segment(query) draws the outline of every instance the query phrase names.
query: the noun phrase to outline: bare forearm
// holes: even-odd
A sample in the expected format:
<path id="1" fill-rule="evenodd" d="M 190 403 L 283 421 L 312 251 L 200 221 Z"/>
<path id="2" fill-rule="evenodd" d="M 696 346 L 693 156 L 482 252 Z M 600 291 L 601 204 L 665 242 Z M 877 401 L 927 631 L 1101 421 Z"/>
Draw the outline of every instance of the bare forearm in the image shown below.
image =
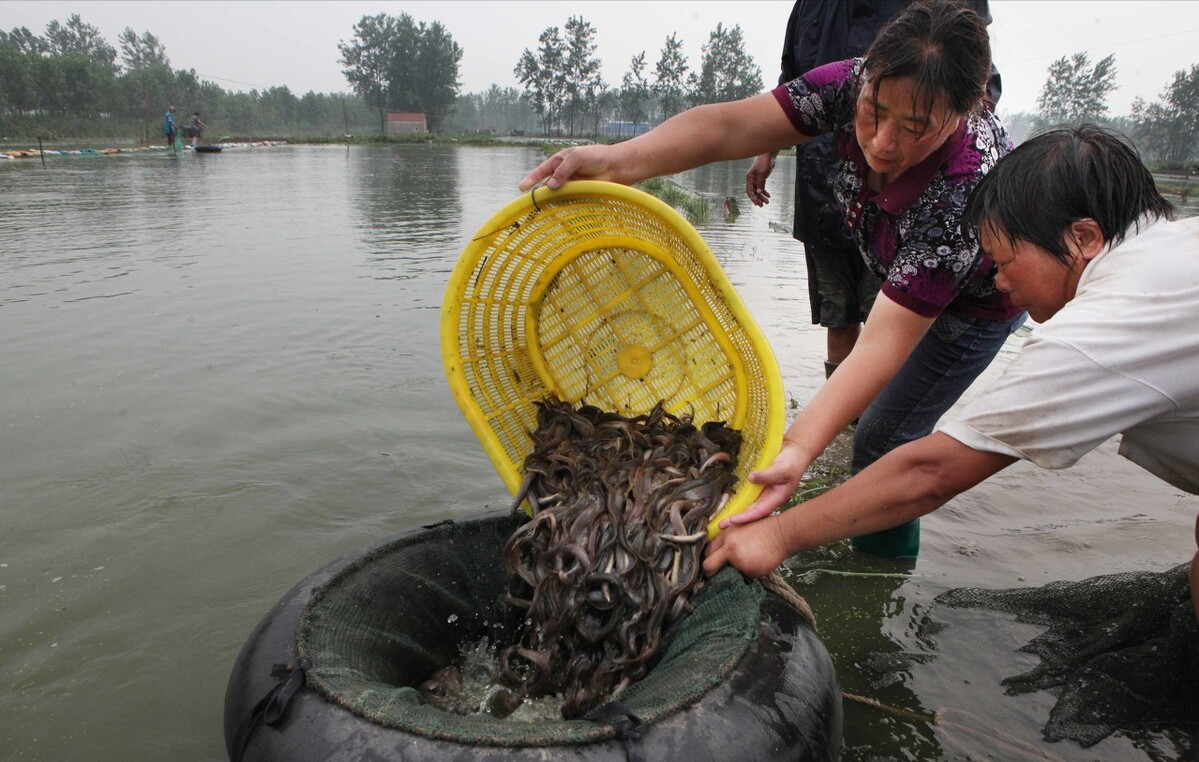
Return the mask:
<path id="1" fill-rule="evenodd" d="M 773 96 L 767 94 L 740 101 L 704 105 L 686 111 L 667 120 L 650 132 L 614 146 L 611 180 L 631 184 L 652 177 L 674 174 L 710 163 L 748 158 L 778 150 L 804 140 L 790 125 Z"/>
<path id="2" fill-rule="evenodd" d="M 884 293 L 880 293 L 863 330 L 853 348 L 834 374 L 818 392 L 787 431 L 785 438 L 794 443 L 810 462 L 817 457 L 840 431 L 851 421 L 858 417 L 896 375 L 931 325 L 932 319 L 921 316 L 894 302 Z"/>
<path id="3" fill-rule="evenodd" d="M 770 93 L 739 101 L 711 104 L 686 111 L 670 119 L 644 135 L 616 145 L 592 145 L 567 148 L 548 158 L 526 175 L 518 185 L 525 192 L 543 181 L 549 189 L 557 189 L 570 180 L 602 180 L 630 185 L 652 177 L 673 174 L 713 162 L 752 157 L 765 152 L 779 149 L 804 140 L 794 129 L 782 108 Z"/>
<path id="4" fill-rule="evenodd" d="M 1011 457 L 974 450 L 939 432 L 898 448 L 836 489 L 787 511 L 743 524 L 729 525 L 708 545 L 703 566 L 706 574 L 711 575 L 727 562 L 752 578 L 770 573 L 791 553 L 896 526 L 931 511 L 961 491 L 969 488 L 1014 461 Z"/>
<path id="5" fill-rule="evenodd" d="M 852 367 L 847 367 L 846 372 L 831 379 L 822 386 L 790 425 L 784 435 L 785 441 L 797 447 L 804 457 L 804 462 L 809 464 L 815 460 L 838 434 L 865 409 L 883 387 L 888 379 L 886 372 L 876 373 L 877 367 L 871 368 L 869 374 L 855 374 Z"/>
<path id="6" fill-rule="evenodd" d="M 785 512 L 779 517 L 783 544 L 790 553 L 894 527 L 931 512 L 959 493 L 975 485 L 1013 462 L 1012 457 L 974 450 L 945 435 L 937 433 L 898 448 L 833 490 Z"/>

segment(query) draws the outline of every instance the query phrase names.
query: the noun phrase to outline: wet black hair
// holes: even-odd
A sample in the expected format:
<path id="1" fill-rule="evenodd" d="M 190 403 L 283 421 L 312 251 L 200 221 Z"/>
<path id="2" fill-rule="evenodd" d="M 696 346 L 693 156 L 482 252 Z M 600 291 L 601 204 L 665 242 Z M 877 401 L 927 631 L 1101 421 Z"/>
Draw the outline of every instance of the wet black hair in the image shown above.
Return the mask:
<path id="1" fill-rule="evenodd" d="M 985 19 L 955 0 L 920 0 L 909 6 L 881 29 L 865 56 L 864 72 L 866 85 L 876 98 L 882 80 L 894 77 L 911 77 L 916 83 L 914 98 L 925 100 L 925 117 L 929 116 L 937 99 L 942 97 L 947 108 L 955 114 L 968 114 L 981 105 L 991 70 L 991 52 Z"/>
<path id="2" fill-rule="evenodd" d="M 1158 192 L 1154 179 L 1125 135 L 1090 124 L 1053 129 L 1035 136 L 998 161 L 971 192 L 964 212 L 963 227 L 976 241 L 984 224 L 1013 244 L 1023 240 L 1046 251 L 1066 267 L 1073 259 L 1063 237 L 1073 222 L 1088 218 L 1095 220 L 1108 244 L 1119 244 L 1131 228 L 1143 219 L 1172 218 L 1175 206 Z"/>

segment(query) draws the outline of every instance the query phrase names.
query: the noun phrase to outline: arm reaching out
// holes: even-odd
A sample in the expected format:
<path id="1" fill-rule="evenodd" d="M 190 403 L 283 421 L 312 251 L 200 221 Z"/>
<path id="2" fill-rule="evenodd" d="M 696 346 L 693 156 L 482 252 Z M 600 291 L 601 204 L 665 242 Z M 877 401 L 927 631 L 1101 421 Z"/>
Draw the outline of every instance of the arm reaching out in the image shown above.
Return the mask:
<path id="1" fill-rule="evenodd" d="M 545 160 L 525 176 L 518 185 L 521 191 L 528 191 L 544 179 L 551 190 L 556 189 L 570 179 L 585 180 L 606 180 L 617 182 L 622 182 L 614 176 L 609 168 L 614 159 L 612 153 L 620 147 L 616 145 L 592 145 L 564 149 Z M 639 180 L 631 180 L 624 184 L 631 184 Z"/>
<path id="2" fill-rule="evenodd" d="M 766 516 L 775 511 L 790 499 L 797 489 L 801 479 L 810 464 L 810 460 L 794 442 L 784 439 L 782 446 L 770 466 L 750 473 L 747 478 L 750 483 L 763 485 L 763 489 L 758 498 L 742 512 L 721 522 L 719 526 L 723 529 L 731 525 L 750 523 Z"/>
<path id="3" fill-rule="evenodd" d="M 850 422 L 862 412 L 895 375 L 932 324 L 933 319 L 924 317 L 902 306 L 880 292 L 856 345 L 837 371 L 821 388 L 787 430 L 782 448 L 770 466 L 751 473 L 748 478 L 750 482 L 765 485 L 765 489 L 750 506 L 720 523 L 721 530 L 733 525 L 750 523 L 770 514 L 789 499 L 809 466 Z"/>
<path id="4" fill-rule="evenodd" d="M 630 185 L 648 178 L 673 174 L 714 162 L 747 158 L 803 142 L 809 139 L 797 133 L 773 95 L 766 93 L 741 100 L 700 106 L 678 114 L 647 133 L 615 145 L 593 145 L 567 148 L 544 161 L 521 180 L 519 188 L 525 192 L 544 179 L 551 190 L 573 179 L 605 180 Z"/>
<path id="5" fill-rule="evenodd" d="M 1016 461 L 1011 456 L 975 450 L 939 432 L 901 446 L 834 489 L 768 519 L 726 529 L 706 548 L 704 570 L 710 576 L 728 562 L 750 578 L 771 573 L 789 554 L 833 542 L 894 527 L 935 510 L 956 495 L 977 484 Z"/>

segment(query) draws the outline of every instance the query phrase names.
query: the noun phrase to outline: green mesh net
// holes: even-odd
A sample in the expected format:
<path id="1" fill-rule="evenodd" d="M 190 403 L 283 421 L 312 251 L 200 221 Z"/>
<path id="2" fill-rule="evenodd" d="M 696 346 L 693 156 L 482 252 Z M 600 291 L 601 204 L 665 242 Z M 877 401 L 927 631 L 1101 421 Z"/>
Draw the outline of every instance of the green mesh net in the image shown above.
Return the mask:
<path id="1" fill-rule="evenodd" d="M 444 524 L 382 546 L 341 571 L 314 594 L 302 616 L 297 636 L 297 655 L 311 659 L 308 684 L 331 701 L 378 724 L 432 738 L 475 745 L 536 746 L 594 742 L 616 737 L 615 726 L 586 720 L 525 722 L 499 719 L 486 714 L 462 715 L 446 712 L 425 703 L 416 686 L 458 656 L 460 644 L 485 637 L 504 645 L 516 637 L 519 614 L 501 599 L 508 583 L 500 558 L 502 547 L 524 517 L 506 514 L 489 520 Z M 619 697 L 626 708 L 647 725 L 692 704 L 729 674 L 757 635 L 764 590 L 727 566 L 692 599 L 694 611 L 667 630 L 653 670 Z"/>
<path id="2" fill-rule="evenodd" d="M 935 604 L 953 607 L 981 607 L 1015 614 L 1019 621 L 1047 626 L 1047 630 L 1020 649 L 1039 656 L 1041 664 L 1027 672 L 1002 681 L 1011 695 L 1041 690 L 1052 691 L 1058 699 L 1042 732 L 1047 741 L 1072 740 L 1087 748 L 1117 731 L 1135 740 L 1157 732 L 1183 731 L 1190 734 L 1199 720 L 1199 630 L 1189 588 L 1189 563 L 1165 572 L 1135 572 L 1096 577 L 1077 582 L 1057 582 L 1042 587 L 1001 590 L 962 588 L 942 593 Z"/>

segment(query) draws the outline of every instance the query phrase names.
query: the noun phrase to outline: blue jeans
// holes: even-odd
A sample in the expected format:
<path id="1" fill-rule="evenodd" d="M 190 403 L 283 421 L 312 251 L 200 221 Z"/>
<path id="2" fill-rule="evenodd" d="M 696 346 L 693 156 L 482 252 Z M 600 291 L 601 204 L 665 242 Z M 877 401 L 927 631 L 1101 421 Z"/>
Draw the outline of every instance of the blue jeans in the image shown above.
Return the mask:
<path id="1" fill-rule="evenodd" d="M 1027 317 L 1025 313 L 1005 322 L 966 317 L 943 313 L 933 324 L 894 377 L 859 418 L 854 438 L 852 469 L 855 474 L 895 448 L 931 433 L 936 423 L 992 361 L 1008 337 L 1022 325 Z M 889 558 L 916 557 L 919 547 L 919 522 L 915 520 L 898 527 L 854 538 L 850 541 L 853 548 Z"/>

